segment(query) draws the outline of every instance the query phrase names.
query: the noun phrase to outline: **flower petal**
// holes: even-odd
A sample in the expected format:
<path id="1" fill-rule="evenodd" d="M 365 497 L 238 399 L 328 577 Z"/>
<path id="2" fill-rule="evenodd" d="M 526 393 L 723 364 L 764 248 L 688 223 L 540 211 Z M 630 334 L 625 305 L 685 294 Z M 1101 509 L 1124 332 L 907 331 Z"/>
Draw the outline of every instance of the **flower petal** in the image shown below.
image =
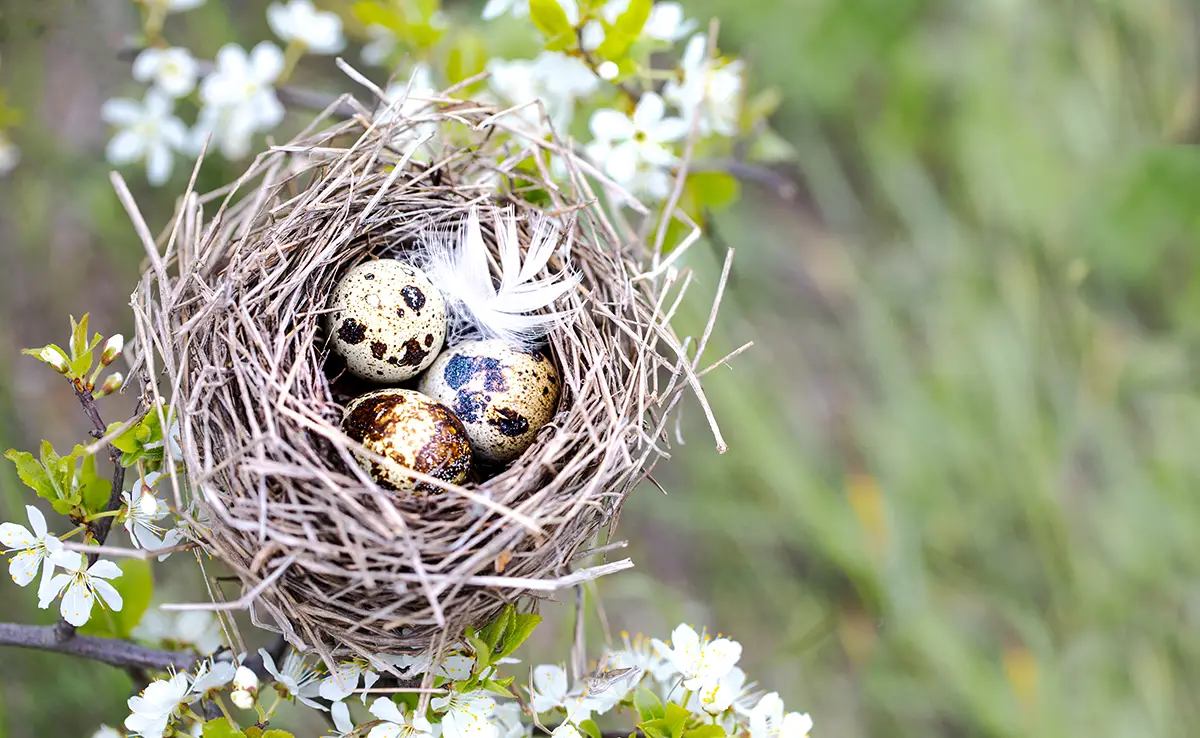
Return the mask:
<path id="1" fill-rule="evenodd" d="M 39 538 L 45 537 L 48 531 L 46 520 L 38 508 L 31 505 L 26 505 L 26 512 L 34 534 Z"/>
<path id="2" fill-rule="evenodd" d="M 73 576 L 66 574 L 58 574 L 43 583 L 39 588 L 39 608 L 46 609 L 49 605 L 72 580 Z"/>
<path id="3" fill-rule="evenodd" d="M 400 725 L 388 722 L 373 727 L 368 734 L 368 738 L 396 738 L 401 735 L 402 729 Z"/>
<path id="4" fill-rule="evenodd" d="M 344 734 L 352 732 L 355 727 L 353 722 L 350 718 L 348 706 L 343 702 L 335 702 L 331 707 L 331 715 L 335 728 L 339 734 Z"/>
<path id="5" fill-rule="evenodd" d="M 397 705 L 388 697 L 380 697 L 373 702 L 369 709 L 371 714 L 382 720 L 385 720 L 393 723 L 402 724 L 405 722 L 403 713 Z"/>
<path id="6" fill-rule="evenodd" d="M 645 131 L 652 130 L 657 123 L 662 119 L 665 111 L 665 105 L 663 100 L 657 93 L 647 92 L 642 95 L 636 107 L 632 117 L 632 122 L 637 129 Z"/>
<path id="7" fill-rule="evenodd" d="M 0 541 L 6 548 L 13 549 L 28 548 L 34 546 L 36 542 L 34 535 L 26 528 L 18 524 L 5 522 L 7 523 L 0 524 Z"/>
<path id="8" fill-rule="evenodd" d="M 284 66 L 284 53 L 274 44 L 266 40 L 256 45 L 251 52 L 249 62 L 253 79 L 261 84 L 266 85 L 272 84 L 283 70 Z"/>
<path id="9" fill-rule="evenodd" d="M 112 579 L 121 576 L 123 572 L 117 564 L 107 560 L 99 559 L 88 568 L 88 574 L 93 577 L 98 577 L 102 579 Z"/>
<path id="10" fill-rule="evenodd" d="M 636 131 L 633 121 L 628 116 L 613 109 L 599 109 L 594 112 L 590 120 L 589 125 L 592 134 L 598 139 L 606 141 L 620 141 L 631 139 Z"/>
<path id="11" fill-rule="evenodd" d="M 655 140 L 661 142 L 674 142 L 683 138 L 689 132 L 689 125 L 684 119 L 677 117 L 670 117 L 662 120 L 652 128 L 651 137 Z"/>
<path id="12" fill-rule="evenodd" d="M 61 602 L 60 611 L 63 618 L 70 624 L 78 627 L 84 625 L 90 618 L 95 598 L 91 591 L 80 581 L 74 580 L 66 589 Z"/>
<path id="13" fill-rule="evenodd" d="M 141 135 L 131 130 L 122 130 L 115 134 L 106 146 L 106 158 L 110 164 L 119 166 L 139 160 L 144 152 L 144 140 Z"/>
<path id="14" fill-rule="evenodd" d="M 127 98 L 114 98 L 103 102 L 101 109 L 101 116 L 108 124 L 118 127 L 126 127 L 134 125 L 141 120 L 143 113 L 141 104 L 134 100 Z"/>
<path id="15" fill-rule="evenodd" d="M 13 580 L 18 586 L 25 587 L 32 581 L 38 572 L 41 556 L 32 550 L 27 550 L 19 553 L 10 559 L 9 571 Z"/>
<path id="16" fill-rule="evenodd" d="M 86 562 L 84 556 L 78 552 L 64 549 L 56 551 L 50 555 L 49 560 L 52 564 L 71 572 L 75 572 L 83 569 Z"/>
<path id="17" fill-rule="evenodd" d="M 123 606 L 123 601 L 119 593 L 113 586 L 103 579 L 93 580 L 92 585 L 99 596 L 103 601 L 112 611 L 117 612 L 121 610 Z"/>

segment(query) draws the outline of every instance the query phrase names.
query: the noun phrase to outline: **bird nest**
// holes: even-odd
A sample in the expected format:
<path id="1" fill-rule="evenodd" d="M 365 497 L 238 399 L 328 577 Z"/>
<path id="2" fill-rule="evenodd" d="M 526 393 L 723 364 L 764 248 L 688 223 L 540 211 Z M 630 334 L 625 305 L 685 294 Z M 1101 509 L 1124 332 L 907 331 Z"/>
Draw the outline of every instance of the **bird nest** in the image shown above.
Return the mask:
<path id="1" fill-rule="evenodd" d="M 492 616 L 507 602 L 577 584 L 633 564 L 609 560 L 612 528 L 629 493 L 668 449 L 668 416 L 689 387 L 702 399 L 696 362 L 713 324 L 690 352 L 668 324 L 689 281 L 652 242 L 665 226 L 559 142 L 526 136 L 492 107 L 451 98 L 449 92 L 424 100 L 422 110 L 398 116 L 396 103 L 381 112 L 343 96 L 293 141 L 262 154 L 234 184 L 204 195 L 187 189 L 161 238 L 153 239 L 118 177 L 117 186 L 150 257 L 132 302 L 139 330 L 135 373 L 143 384 L 143 403 L 158 403 L 181 419 L 182 473 L 173 477 L 177 506 L 198 525 L 200 546 L 238 575 L 242 591 L 233 597 L 214 587 L 215 609 L 249 608 L 256 622 L 329 659 L 343 653 L 398 653 L 431 647 Z M 376 257 L 404 258 L 424 230 L 459 222 L 469 207 L 489 202 L 511 208 L 528 232 L 531 217 L 546 214 L 574 233 L 569 265 L 583 277 L 553 308 L 574 313 L 547 335 L 548 350 L 563 379 L 557 414 L 519 458 L 495 474 L 456 485 L 427 478 L 443 492 L 418 498 L 382 488 L 354 460 L 356 445 L 339 427 L 352 393 L 332 368 L 324 320 L 334 283 L 352 266 Z M 494 252 L 495 233 L 485 215 L 484 234 Z M 557 158 L 566 176 L 551 176 L 550 157 Z"/>

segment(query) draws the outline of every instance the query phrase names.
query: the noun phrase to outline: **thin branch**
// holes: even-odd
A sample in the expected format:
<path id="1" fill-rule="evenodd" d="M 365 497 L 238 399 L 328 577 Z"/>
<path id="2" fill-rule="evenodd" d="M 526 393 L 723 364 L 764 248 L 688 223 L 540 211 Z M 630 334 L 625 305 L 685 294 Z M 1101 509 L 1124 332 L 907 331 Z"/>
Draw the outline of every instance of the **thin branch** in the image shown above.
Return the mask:
<path id="1" fill-rule="evenodd" d="M 91 390 L 81 381 L 72 381 L 72 387 L 85 413 L 92 423 L 94 429 L 92 435 L 97 438 L 104 438 L 107 428 L 100 414 Z M 122 453 L 109 442 L 106 447 L 113 469 L 112 473 L 110 497 L 103 512 L 112 512 L 120 506 L 125 474 L 125 470 L 120 461 Z M 102 545 L 110 532 L 115 516 L 106 516 L 96 521 L 87 524 L 92 537 L 96 543 Z M 68 641 L 76 636 L 76 628 L 62 619 L 55 627 L 55 634 L 59 641 Z M 87 566 L 94 564 L 99 557 L 98 551 L 87 555 Z"/>
<path id="2" fill-rule="evenodd" d="M 182 671 L 191 668 L 201 657 L 194 653 L 169 651 L 144 647 L 124 640 L 77 635 L 65 641 L 57 638 L 57 626 L 38 626 L 7 623 L 0 623 L 0 644 L 67 654 L 102 662 L 116 667 L 165 671 L 171 668 Z"/>

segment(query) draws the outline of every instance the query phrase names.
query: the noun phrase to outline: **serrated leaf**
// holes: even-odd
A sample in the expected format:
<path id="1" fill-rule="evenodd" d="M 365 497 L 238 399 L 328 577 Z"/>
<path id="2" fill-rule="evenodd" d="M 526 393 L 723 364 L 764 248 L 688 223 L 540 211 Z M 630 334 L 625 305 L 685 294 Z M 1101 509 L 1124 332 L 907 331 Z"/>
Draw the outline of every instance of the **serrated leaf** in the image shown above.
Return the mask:
<path id="1" fill-rule="evenodd" d="M 508 604 L 503 609 L 500 614 L 489 623 L 479 635 L 482 640 L 487 643 L 489 652 L 494 652 L 497 645 L 501 643 L 503 638 L 510 628 L 515 616 L 515 608 L 512 604 Z"/>
<path id="2" fill-rule="evenodd" d="M 589 738 L 602 738 L 602 734 L 596 723 L 592 719 L 582 721 L 577 724 L 579 729 Z"/>
<path id="3" fill-rule="evenodd" d="M 661 719 L 646 721 L 638 724 L 637 727 L 649 738 L 669 738 L 669 734 L 664 726 Z"/>
<path id="4" fill-rule="evenodd" d="M 662 702 L 658 696 L 646 688 L 639 688 L 634 695 L 634 706 L 643 722 L 650 721 L 656 719 L 662 718 L 665 714 Z"/>
<path id="5" fill-rule="evenodd" d="M 574 30 L 563 8 L 557 0 L 530 0 L 530 19 L 547 40 L 547 49 L 554 50 L 562 50 L 570 47 L 574 44 L 575 36 Z"/>
<path id="6" fill-rule="evenodd" d="M 394 8 L 373 0 L 363 0 L 354 4 L 352 8 L 352 14 L 365 25 L 377 25 L 385 27 L 395 32 L 401 31 L 404 25 L 404 21 Z"/>
<path id="7" fill-rule="evenodd" d="M 477 675 L 482 673 L 491 663 L 492 655 L 492 651 L 488 644 L 478 637 L 471 635 L 466 635 L 465 639 L 475 651 L 475 662 L 472 673 Z"/>
<path id="8" fill-rule="evenodd" d="M 293 734 L 289 732 L 277 729 L 271 729 L 261 734 L 260 738 L 295 738 Z"/>
<path id="9" fill-rule="evenodd" d="M 694 219 L 700 219 L 705 210 L 721 210 L 736 201 L 740 194 L 740 184 L 736 178 L 726 172 L 698 172 L 690 174 L 687 178 L 681 204 L 684 210 Z"/>
<path id="10" fill-rule="evenodd" d="M 536 628 L 542 621 L 542 616 L 535 614 L 514 614 L 513 621 L 503 639 L 503 644 L 498 653 L 499 658 L 510 655 L 525 642 Z"/>
<path id="11" fill-rule="evenodd" d="M 511 679 L 499 681 L 488 679 L 482 685 L 485 690 L 501 696 L 510 698 L 514 696 L 507 686 L 504 682 L 511 683 Z"/>
<path id="12" fill-rule="evenodd" d="M 674 703 L 666 703 L 664 716 L 640 723 L 638 727 L 652 738 L 681 738 L 687 721 L 691 715 L 690 711 Z"/>
<path id="13" fill-rule="evenodd" d="M 247 734 L 239 730 L 231 724 L 228 718 L 223 717 L 204 723 L 202 730 L 202 738 L 247 738 Z"/>
<path id="14" fill-rule="evenodd" d="M 38 496 L 51 501 L 57 497 L 50 479 L 45 469 L 34 457 L 31 453 L 18 451 L 14 449 L 10 449 L 5 453 L 4 458 L 11 460 L 16 466 L 19 477 L 22 483 L 34 490 Z"/>
<path id="15" fill-rule="evenodd" d="M 720 724 L 706 724 L 684 731 L 684 738 L 726 738 L 727 734 L 726 730 Z"/>
<path id="16" fill-rule="evenodd" d="M 87 332 L 88 328 L 89 314 L 85 314 L 78 323 L 71 316 L 72 330 L 69 346 L 72 361 L 78 358 L 87 351 Z"/>
<path id="17" fill-rule="evenodd" d="M 649 17 L 653 3 L 649 0 L 630 0 L 626 10 L 611 24 L 603 23 L 605 30 L 605 38 L 597 50 L 597 54 L 604 58 L 613 60 L 625 57 L 633 43 L 638 40 Z"/>
<path id="18" fill-rule="evenodd" d="M 90 350 L 85 350 L 69 363 L 70 376 L 77 377 L 83 377 L 91 370 L 94 363 L 94 353 Z"/>

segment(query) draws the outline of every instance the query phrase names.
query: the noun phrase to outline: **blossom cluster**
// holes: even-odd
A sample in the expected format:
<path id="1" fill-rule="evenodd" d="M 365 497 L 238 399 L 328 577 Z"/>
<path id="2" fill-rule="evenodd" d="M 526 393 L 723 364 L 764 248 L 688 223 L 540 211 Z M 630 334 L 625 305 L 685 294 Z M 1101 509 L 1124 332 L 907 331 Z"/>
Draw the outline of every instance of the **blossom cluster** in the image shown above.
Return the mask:
<path id="1" fill-rule="evenodd" d="M 685 624 L 674 629 L 669 642 L 624 635 L 623 648 L 606 653 L 597 669 L 572 684 L 564 667 L 547 663 L 532 668 L 532 683 L 519 695 L 498 688 L 482 689 L 470 644 L 463 644 L 434 662 L 430 655 L 376 655 L 344 661 L 331 674 L 302 654 L 291 650 L 279 664 L 265 649 L 258 652 L 276 695 L 330 713 L 334 736 L 360 735 L 375 738 L 529 738 L 537 727 L 550 726 L 558 738 L 580 738 L 597 734 L 595 719 L 611 712 L 680 715 L 680 724 L 718 726 L 724 735 L 752 738 L 806 738 L 814 723 L 806 713 L 787 712 L 777 692 L 761 693 L 737 665 L 742 646 L 727 637 L 713 639 Z M 241 710 L 255 710 L 260 723 L 269 719 L 275 707 L 262 710 L 259 691 L 265 687 L 250 669 L 225 661 L 202 661 L 194 673 L 175 673 L 151 683 L 142 694 L 129 699 L 130 715 L 124 723 L 129 735 L 159 738 L 173 728 L 181 731 L 202 720 L 190 707 L 200 700 L 219 700 L 222 688 L 231 687 L 230 701 Z M 365 707 L 368 694 L 384 674 L 409 679 L 430 674 L 439 694 L 424 707 L 417 701 L 380 696 L 370 701 L 366 722 L 357 723 L 351 716 L 352 695 Z M 507 657 L 483 669 L 484 680 L 495 678 L 497 665 L 520 663 Z M 120 735 L 108 727 L 94 737 Z"/>
<path id="2" fill-rule="evenodd" d="M 664 201 L 671 189 L 686 144 L 729 143 L 743 131 L 744 62 L 724 59 L 678 1 L 616 0 L 581 5 L 577 0 L 558 0 L 531 13 L 528 0 L 488 0 L 482 15 L 484 23 L 532 21 L 545 37 L 530 36 L 530 45 L 543 47 L 526 58 L 499 58 L 464 44 L 436 44 L 452 26 L 436 2 L 420 6 L 427 16 L 416 20 L 387 4 L 357 3 L 354 8 L 364 28 L 360 55 L 364 64 L 382 67 L 397 83 L 387 86 L 380 108 L 388 117 L 411 116 L 423 103 L 416 102 L 469 74 L 461 58 L 483 55 L 475 72 L 486 72 L 486 81 L 463 91 L 504 111 L 505 123 L 533 135 L 556 135 L 579 142 L 576 149 L 617 185 L 648 202 Z M 286 0 L 267 7 L 267 23 L 286 49 L 264 40 L 249 51 L 235 44 L 224 45 L 212 65 L 203 64 L 181 47 L 148 48 L 134 61 L 133 78 L 151 85 L 141 100 L 117 98 L 104 105 L 104 118 L 117 129 L 108 146 L 108 160 L 115 165 L 144 162 L 150 183 L 161 184 L 170 176 L 174 151 L 194 156 L 207 139 L 225 157 L 238 160 L 253 152 L 254 135 L 274 130 L 286 117 L 276 89 L 290 77 L 296 59 L 302 54 L 339 54 L 348 45 L 339 15 L 316 9 L 310 0 Z M 195 96 L 200 112 L 190 129 L 173 113 L 176 99 Z M 204 0 L 162 0 L 169 11 L 194 7 Z M 391 65 L 412 57 L 422 60 L 402 70 Z M 431 132 L 417 126 L 408 133 L 414 139 Z M 651 61 L 676 57 L 673 68 Z M 551 172 L 566 173 L 560 162 L 551 161 Z M 546 7 L 556 27 L 547 31 Z M 442 48 L 451 48 L 450 59 L 438 57 Z"/>

